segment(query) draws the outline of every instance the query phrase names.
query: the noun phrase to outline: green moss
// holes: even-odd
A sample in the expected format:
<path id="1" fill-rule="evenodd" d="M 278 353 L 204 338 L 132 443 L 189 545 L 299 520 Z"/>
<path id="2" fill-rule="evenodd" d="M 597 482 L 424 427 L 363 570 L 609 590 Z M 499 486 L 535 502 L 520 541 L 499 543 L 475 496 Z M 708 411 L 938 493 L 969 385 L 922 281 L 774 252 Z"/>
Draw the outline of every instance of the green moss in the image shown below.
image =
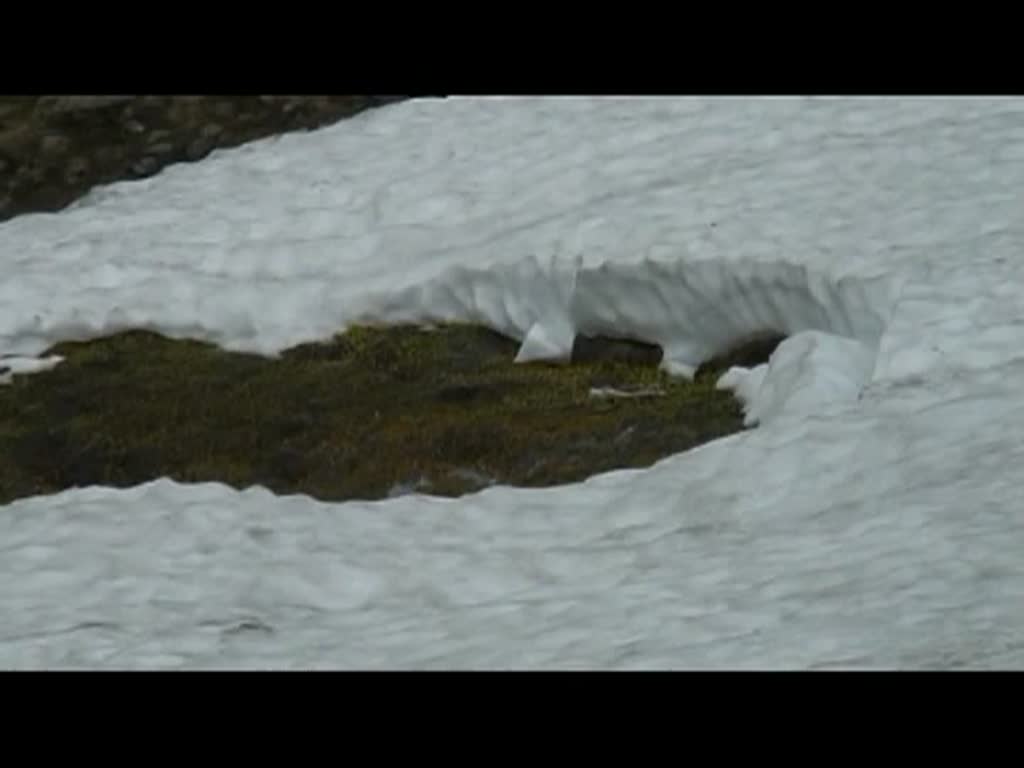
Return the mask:
<path id="1" fill-rule="evenodd" d="M 714 389 L 715 376 L 706 371 L 693 382 L 667 376 L 655 366 L 600 361 L 567 365 L 513 363 L 517 342 L 477 326 L 450 325 L 429 331 L 413 327 L 354 328 L 327 343 L 299 345 L 274 359 L 229 352 L 201 342 L 173 340 L 148 332 L 132 332 L 81 343 L 61 343 L 48 352 L 67 358 L 53 370 L 16 379 L 0 391 L 0 504 L 29 495 L 92 484 L 125 487 L 166 475 L 181 481 L 220 481 L 239 488 L 259 483 L 278 493 L 304 493 L 326 500 L 383 498 L 397 484 L 427 483 L 431 493 L 456 495 L 477 489 L 489 478 L 511 485 L 540 486 L 571 482 L 613 468 L 641 466 L 743 428 L 741 408 L 731 395 Z M 659 396 L 603 399 L 590 396 L 592 386 L 662 390 Z"/>

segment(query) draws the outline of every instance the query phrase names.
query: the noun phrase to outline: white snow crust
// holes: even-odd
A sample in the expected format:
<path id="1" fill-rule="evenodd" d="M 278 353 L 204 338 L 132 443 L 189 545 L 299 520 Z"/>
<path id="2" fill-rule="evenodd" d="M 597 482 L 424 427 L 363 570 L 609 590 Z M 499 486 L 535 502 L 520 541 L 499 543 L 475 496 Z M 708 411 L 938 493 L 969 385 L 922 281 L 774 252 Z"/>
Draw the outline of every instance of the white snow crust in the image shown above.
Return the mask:
<path id="1" fill-rule="evenodd" d="M 0 365 L 34 359 L 55 342 L 142 328 L 272 356 L 298 342 L 325 338 L 355 322 L 481 321 L 521 341 L 519 360 L 565 359 L 576 332 L 634 337 L 664 345 L 666 369 L 686 377 L 703 360 L 753 331 L 789 333 L 767 365 L 730 371 L 718 382 L 743 397 L 753 429 L 637 470 L 610 472 L 561 488 L 530 490 L 494 486 L 454 501 L 416 494 L 415 478 L 384 502 L 331 504 L 214 484 L 182 485 L 163 479 L 132 489 L 85 488 L 0 506 L 0 667 L 595 668 L 993 668 L 1024 664 L 1024 529 L 1019 489 L 1024 483 L 1024 260 L 1024 101 L 1017 99 L 781 99 L 457 98 L 393 104 L 318 131 L 255 142 L 138 182 L 110 185 L 62 213 L 22 216 L 0 225 Z"/>

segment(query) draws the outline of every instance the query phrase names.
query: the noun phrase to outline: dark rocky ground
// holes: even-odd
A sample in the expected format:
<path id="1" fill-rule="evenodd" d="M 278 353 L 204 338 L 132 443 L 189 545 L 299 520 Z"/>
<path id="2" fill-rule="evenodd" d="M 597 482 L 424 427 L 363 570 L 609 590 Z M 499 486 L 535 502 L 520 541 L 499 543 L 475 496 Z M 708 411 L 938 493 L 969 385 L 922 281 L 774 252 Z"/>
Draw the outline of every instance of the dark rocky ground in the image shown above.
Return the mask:
<path id="1" fill-rule="evenodd" d="M 60 210 L 95 185 L 153 175 L 171 163 L 200 160 L 213 150 L 284 132 L 313 129 L 399 98 L 372 96 L 126 96 L 0 96 L 0 221 L 22 213 Z"/>
<path id="2" fill-rule="evenodd" d="M 482 328 L 455 324 L 429 333 L 415 327 L 355 328 L 327 343 L 302 345 L 273 360 L 227 352 L 205 344 L 137 332 L 84 342 L 60 344 L 48 352 L 67 358 L 52 371 L 21 377 L 0 388 L 0 504 L 25 496 L 92 484 L 122 487 L 165 476 L 184 481 L 219 481 L 241 487 L 258 483 L 280 493 L 305 493 L 324 500 L 377 499 L 403 489 L 455 496 L 495 483 L 528 486 L 558 485 L 616 468 L 648 466 L 661 458 L 743 429 L 741 407 L 731 394 L 714 390 L 716 377 L 732 364 L 753 365 L 766 360 L 782 337 L 770 332 L 704 363 L 693 382 L 671 378 L 658 370 L 663 351 L 655 345 L 607 338 L 576 338 L 571 365 L 513 364 L 517 343 Z M 389 100 L 351 96 L 295 97 L 116 97 L 0 97 L 0 220 L 27 212 L 60 210 L 96 185 L 153 174 L 170 163 L 197 161 L 212 150 L 287 131 L 312 129 Z M 591 396 L 595 387 L 635 396 Z"/>

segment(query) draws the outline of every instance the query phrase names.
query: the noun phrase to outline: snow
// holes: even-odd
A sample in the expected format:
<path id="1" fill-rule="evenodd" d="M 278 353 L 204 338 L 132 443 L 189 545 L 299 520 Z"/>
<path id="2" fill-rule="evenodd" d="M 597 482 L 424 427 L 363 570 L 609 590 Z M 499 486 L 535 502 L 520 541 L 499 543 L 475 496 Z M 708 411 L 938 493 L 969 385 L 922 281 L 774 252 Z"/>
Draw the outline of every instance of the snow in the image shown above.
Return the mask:
<path id="1" fill-rule="evenodd" d="M 762 425 L 781 416 L 804 415 L 819 412 L 832 403 L 858 399 L 870 379 L 874 364 L 874 355 L 871 349 L 857 341 L 818 331 L 800 331 L 782 341 L 768 362 L 749 372 L 735 366 L 718 379 L 718 389 L 730 389 L 744 404 L 746 426 Z"/>
<path id="2" fill-rule="evenodd" d="M 764 367 L 732 370 L 718 383 L 741 394 L 754 429 L 663 460 L 649 469 L 609 472 L 567 487 L 531 490 L 495 486 L 456 500 L 432 498 L 403 487 L 383 502 L 330 504 L 213 484 L 183 485 L 163 479 L 131 489 L 83 488 L 0 507 L 0 667 L 639 668 L 1019 667 L 1024 663 L 1024 528 L 1018 490 L 1024 482 L 1024 315 L 1020 251 L 1024 236 L 1024 101 L 1013 99 L 625 99 L 607 98 L 418 100 L 391 105 L 318 131 L 255 142 L 140 181 L 102 188 L 67 212 L 18 217 L 0 226 L 0 349 L 24 373 L 60 362 L 32 360 L 54 343 L 139 327 L 270 355 L 296 343 L 323 338 L 353 322 L 479 320 L 522 341 L 518 359 L 565 359 L 576 332 L 634 336 L 664 345 L 668 371 L 688 376 L 702 360 L 752 331 L 791 333 Z"/>
<path id="3" fill-rule="evenodd" d="M 0 384 L 7 384 L 12 381 L 14 375 L 26 375 L 52 369 L 64 359 L 57 355 L 51 355 L 44 357 L 29 357 L 11 354 L 0 355 Z"/>
<path id="4" fill-rule="evenodd" d="M 628 337 L 660 344 L 666 352 L 661 366 L 673 374 L 690 377 L 702 361 L 759 332 L 772 331 L 794 335 L 766 371 L 757 372 L 758 387 L 741 383 L 742 373 L 736 371 L 728 381 L 746 403 L 751 424 L 780 409 L 783 401 L 813 409 L 820 403 L 857 396 L 870 377 L 883 331 L 900 284 L 898 279 L 882 277 L 861 280 L 850 276 L 831 277 L 800 266 L 777 262 L 732 263 L 718 259 L 664 261 L 648 259 L 627 264 L 605 263 L 595 267 L 585 266 L 581 256 L 546 263 L 530 258 L 485 269 L 453 268 L 434 279 L 383 299 L 356 318 L 364 322 L 406 321 L 413 322 L 472 319 L 521 340 L 517 361 L 569 360 L 576 333 Z M 803 364 L 810 351 L 789 353 L 812 337 L 818 366 Z M 789 396 L 794 387 L 804 393 L 799 397 Z M 818 330 L 813 337 L 801 334 Z"/>

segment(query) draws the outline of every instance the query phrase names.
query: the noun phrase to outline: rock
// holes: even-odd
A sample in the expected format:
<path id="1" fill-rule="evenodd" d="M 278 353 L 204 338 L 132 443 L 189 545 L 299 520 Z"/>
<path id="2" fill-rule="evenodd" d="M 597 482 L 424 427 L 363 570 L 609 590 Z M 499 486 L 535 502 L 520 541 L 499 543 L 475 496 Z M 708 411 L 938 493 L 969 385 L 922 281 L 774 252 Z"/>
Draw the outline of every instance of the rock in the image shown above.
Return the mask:
<path id="1" fill-rule="evenodd" d="M 127 120 L 122 124 L 126 132 L 137 135 L 145 132 L 145 126 L 138 120 L 133 118 Z"/>
<path id="2" fill-rule="evenodd" d="M 135 97 L 131 95 L 109 96 L 75 96 L 40 97 L 39 107 L 55 114 L 61 114 L 70 112 L 100 109 L 120 104 L 131 102 Z"/>
<path id="3" fill-rule="evenodd" d="M 782 341 L 786 338 L 785 334 L 772 331 L 766 331 L 737 341 L 721 352 L 702 362 L 695 372 L 695 378 L 701 378 L 708 375 L 718 375 L 724 373 L 735 366 L 749 369 L 768 362 L 772 354 Z"/>
<path id="4" fill-rule="evenodd" d="M 382 106 L 403 101 L 410 97 L 399 95 L 371 95 L 365 97 L 366 104 L 370 106 Z"/>
<path id="5" fill-rule="evenodd" d="M 102 172 L 113 167 L 124 168 L 124 151 L 121 146 L 105 146 L 96 150 L 94 157 L 96 164 Z"/>
<path id="6" fill-rule="evenodd" d="M 234 104 L 224 101 L 226 102 L 220 102 L 213 106 L 212 110 L 215 116 L 224 121 L 229 121 L 237 113 Z"/>
<path id="7" fill-rule="evenodd" d="M 88 158 L 79 156 L 72 159 L 68 165 L 65 174 L 65 181 L 69 184 L 73 186 L 79 185 L 89 173 L 90 165 Z"/>
<path id="8" fill-rule="evenodd" d="M 436 396 L 438 401 L 448 403 L 464 403 L 481 399 L 487 394 L 487 390 L 484 386 L 472 384 L 454 384 L 443 387 L 438 391 Z"/>
<path id="9" fill-rule="evenodd" d="M 618 339 L 602 336 L 591 337 L 580 334 L 575 337 L 571 357 L 572 362 L 624 362 L 643 365 L 659 365 L 663 356 L 663 350 L 659 345 L 627 339 Z"/>
<path id="10" fill-rule="evenodd" d="M 46 177 L 46 172 L 44 167 L 38 163 L 30 161 L 20 166 L 16 173 L 16 183 L 22 185 L 37 185 L 42 183 Z"/>
<path id="11" fill-rule="evenodd" d="M 174 144 L 167 142 L 162 142 L 160 143 L 149 146 L 147 151 L 150 155 L 159 156 L 172 154 L 175 150 Z"/>
<path id="12" fill-rule="evenodd" d="M 0 133 L 0 155 L 5 155 L 9 158 L 23 158 L 31 154 L 34 142 L 34 137 L 31 131 L 25 126 L 19 126 Z"/>
<path id="13" fill-rule="evenodd" d="M 214 146 L 214 142 L 208 138 L 200 137 L 190 142 L 185 151 L 186 159 L 190 161 L 197 161 L 207 156 L 212 150 Z"/>
<path id="14" fill-rule="evenodd" d="M 188 146 L 186 150 L 186 156 L 189 161 L 197 161 L 208 155 L 216 145 L 216 140 L 223 132 L 223 128 L 214 122 L 203 127 L 198 138 L 194 139 Z"/>
<path id="15" fill-rule="evenodd" d="M 131 165 L 130 170 L 133 175 L 137 178 L 149 176 L 159 170 L 160 164 L 158 160 L 151 156 L 145 156 Z"/>
<path id="16" fill-rule="evenodd" d="M 40 152 L 47 155 L 57 155 L 66 153 L 71 145 L 71 141 L 67 136 L 56 133 L 52 133 L 44 136 L 40 143 Z"/>
<path id="17" fill-rule="evenodd" d="M 164 129 L 153 130 L 147 137 L 146 140 L 150 146 L 166 142 L 172 138 L 172 132 Z"/>

